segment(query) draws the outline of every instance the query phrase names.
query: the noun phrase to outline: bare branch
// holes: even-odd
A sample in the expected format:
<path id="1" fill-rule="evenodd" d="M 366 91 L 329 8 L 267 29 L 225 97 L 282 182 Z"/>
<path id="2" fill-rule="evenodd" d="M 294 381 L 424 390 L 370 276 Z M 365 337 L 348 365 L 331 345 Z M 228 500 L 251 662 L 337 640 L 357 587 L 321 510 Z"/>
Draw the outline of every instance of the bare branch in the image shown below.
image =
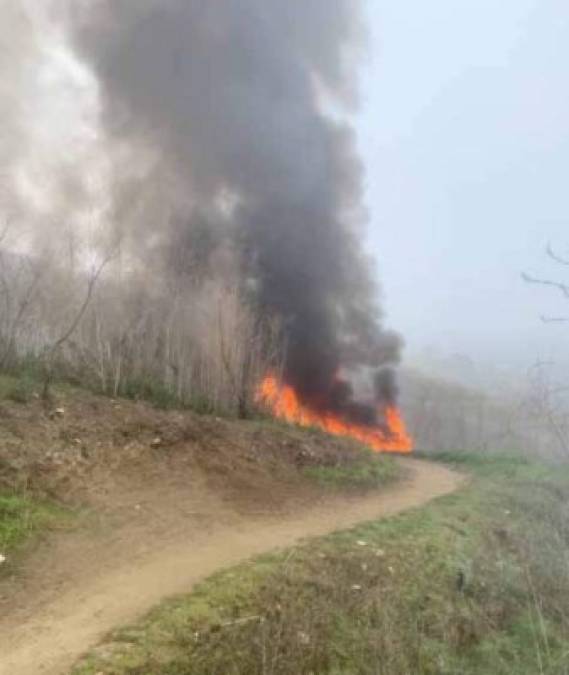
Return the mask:
<path id="1" fill-rule="evenodd" d="M 87 290 L 83 302 L 65 332 L 45 351 L 44 360 L 44 374 L 43 397 L 45 403 L 49 402 L 50 398 L 50 385 L 52 377 L 53 360 L 57 351 L 72 335 L 79 325 L 91 301 L 95 287 L 103 271 L 108 264 L 116 255 L 117 248 L 113 248 L 109 253 L 94 270 L 88 281 Z"/>
<path id="2" fill-rule="evenodd" d="M 546 324 L 553 323 L 565 323 L 569 322 L 569 317 L 551 317 L 542 315 L 540 318 L 542 322 Z"/>
<path id="3" fill-rule="evenodd" d="M 546 250 L 547 255 L 556 262 L 562 265 L 569 266 L 569 260 L 562 257 L 553 250 L 551 243 L 548 243 Z"/>
<path id="4" fill-rule="evenodd" d="M 522 273 L 522 278 L 525 282 L 533 284 L 542 285 L 552 287 L 559 289 L 568 300 L 569 298 L 569 285 L 545 279 L 534 277 L 526 273 Z"/>
<path id="5" fill-rule="evenodd" d="M 87 291 L 83 302 L 77 313 L 68 328 L 56 341 L 50 349 L 50 353 L 54 353 L 60 346 L 66 342 L 76 329 L 85 313 L 89 305 L 97 282 L 105 268 L 115 256 L 115 251 L 113 250 L 103 259 L 99 265 L 93 272 L 88 282 Z"/>

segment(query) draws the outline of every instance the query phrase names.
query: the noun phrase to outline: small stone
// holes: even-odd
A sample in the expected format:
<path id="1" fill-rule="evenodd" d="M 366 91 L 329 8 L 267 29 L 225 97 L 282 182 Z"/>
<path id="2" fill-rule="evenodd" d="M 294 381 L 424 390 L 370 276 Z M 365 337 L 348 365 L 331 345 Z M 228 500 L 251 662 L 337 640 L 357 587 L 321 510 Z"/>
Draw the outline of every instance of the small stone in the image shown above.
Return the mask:
<path id="1" fill-rule="evenodd" d="M 360 586 L 362 585 L 355 584 L 350 588 L 355 591 L 360 591 L 362 587 Z"/>
<path id="2" fill-rule="evenodd" d="M 0 554 L 0 565 L 6 562 L 7 558 L 2 554 Z"/>
<path id="3" fill-rule="evenodd" d="M 157 448 L 161 446 L 162 444 L 162 439 L 159 437 L 155 437 L 151 443 L 151 447 L 153 448 Z"/>
<path id="4" fill-rule="evenodd" d="M 364 547 L 368 545 L 367 541 L 359 540 L 356 542 L 358 546 Z"/>
<path id="5" fill-rule="evenodd" d="M 65 414 L 65 410 L 63 407 L 59 407 L 54 410 L 54 415 L 56 416 L 63 417 Z"/>

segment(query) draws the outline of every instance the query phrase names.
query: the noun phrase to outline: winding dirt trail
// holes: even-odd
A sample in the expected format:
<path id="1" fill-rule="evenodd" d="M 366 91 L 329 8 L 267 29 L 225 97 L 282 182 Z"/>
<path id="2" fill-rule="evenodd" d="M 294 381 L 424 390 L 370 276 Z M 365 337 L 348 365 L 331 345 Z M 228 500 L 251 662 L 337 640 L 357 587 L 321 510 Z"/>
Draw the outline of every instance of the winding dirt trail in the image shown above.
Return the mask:
<path id="1" fill-rule="evenodd" d="M 58 552 L 62 562 L 60 578 L 41 583 L 41 569 L 37 572 L 37 593 L 32 602 L 16 607 L 0 620 L 0 675 L 56 675 L 66 673 L 83 653 L 95 645 L 112 628 L 134 620 L 166 597 L 189 591 L 195 583 L 219 569 L 267 551 L 296 544 L 304 538 L 322 535 L 369 520 L 386 517 L 426 503 L 434 498 L 455 491 L 464 481 L 463 477 L 442 466 L 410 459 L 402 459 L 408 477 L 401 483 L 380 493 L 359 497 L 327 497 L 310 508 L 284 514 L 232 514 L 220 504 L 200 498 L 200 519 L 189 529 L 155 528 L 150 545 L 144 549 L 133 547 L 124 537 L 120 543 L 124 555 L 110 563 L 105 557 L 105 552 L 83 540 L 66 549 L 64 543 Z M 82 574 L 76 573 L 77 566 L 83 569 Z"/>

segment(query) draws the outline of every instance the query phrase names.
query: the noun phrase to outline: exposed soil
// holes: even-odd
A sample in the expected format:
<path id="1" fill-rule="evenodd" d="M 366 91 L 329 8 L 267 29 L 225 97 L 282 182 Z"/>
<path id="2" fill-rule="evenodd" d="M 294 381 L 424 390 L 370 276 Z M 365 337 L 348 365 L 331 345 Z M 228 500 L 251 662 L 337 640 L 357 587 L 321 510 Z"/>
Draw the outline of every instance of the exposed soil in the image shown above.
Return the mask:
<path id="1" fill-rule="evenodd" d="M 351 444 L 324 436 L 252 423 L 244 424 L 180 413 L 160 412 L 142 404 L 110 401 L 76 393 L 57 403 L 65 412 L 47 414 L 37 405 L 3 407 L 0 422 L 0 480 L 7 484 L 24 481 L 32 488 L 89 508 L 79 519 L 81 526 L 51 536 L 23 560 L 17 576 L 0 582 L 0 674 L 9 675 L 66 673 L 79 656 L 95 644 L 113 627 L 133 620 L 167 596 L 189 591 L 194 583 L 214 571 L 265 551 L 291 545 L 306 537 L 324 534 L 369 519 L 390 515 L 456 489 L 463 478 L 443 467 L 407 459 L 405 480 L 378 493 L 334 495 L 321 491 L 300 476 L 299 466 L 348 463 L 356 451 Z"/>
<path id="2" fill-rule="evenodd" d="M 282 424 L 263 421 L 241 422 L 196 414 L 189 411 L 162 411 L 144 403 L 98 397 L 81 390 L 69 390 L 59 393 L 57 400 L 47 412 L 39 399 L 25 405 L 0 401 L 0 488 L 19 486 L 70 504 L 90 504 L 98 509 L 116 510 L 115 499 L 130 501 L 129 493 L 133 490 L 159 484 L 164 478 L 164 490 L 169 492 L 171 480 L 187 481 L 189 475 L 207 483 L 207 487 L 219 493 L 235 507 L 241 500 L 248 511 L 256 498 L 265 510 L 271 502 L 280 507 L 286 503 L 290 485 L 298 493 L 299 469 L 314 466 L 348 466 L 360 455 L 358 446 L 346 439 L 334 438 L 316 430 L 299 430 Z"/>

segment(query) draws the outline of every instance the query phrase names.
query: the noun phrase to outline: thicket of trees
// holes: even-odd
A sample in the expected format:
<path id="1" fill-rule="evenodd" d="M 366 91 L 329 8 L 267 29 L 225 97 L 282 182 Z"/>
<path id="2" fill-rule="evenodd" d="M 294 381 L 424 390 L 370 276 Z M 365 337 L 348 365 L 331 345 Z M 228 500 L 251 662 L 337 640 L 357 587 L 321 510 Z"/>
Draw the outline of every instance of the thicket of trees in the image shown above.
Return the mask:
<path id="1" fill-rule="evenodd" d="M 43 381 L 46 393 L 53 378 L 63 378 L 111 395 L 150 398 L 163 405 L 174 403 L 191 406 L 206 411 L 247 416 L 253 407 L 255 388 L 262 374 L 280 366 L 280 335 L 277 321 L 260 315 L 235 279 L 202 275 L 193 278 L 172 276 L 154 277 L 126 261 L 117 244 L 90 261 L 84 255 L 79 262 L 64 246 L 46 249 L 40 254 L 21 254 L 7 251 L 0 239 L 0 369 L 6 371 L 31 371 Z"/>
<path id="2" fill-rule="evenodd" d="M 416 440 L 417 448 L 428 451 L 457 451 L 521 453 L 529 457 L 559 460 L 569 460 L 569 390 L 556 383 L 553 365 L 538 363 L 528 371 L 525 385 L 516 389 L 502 390 L 491 395 L 482 391 L 410 371 L 403 372 L 401 376 L 402 404 L 407 420 Z"/>

